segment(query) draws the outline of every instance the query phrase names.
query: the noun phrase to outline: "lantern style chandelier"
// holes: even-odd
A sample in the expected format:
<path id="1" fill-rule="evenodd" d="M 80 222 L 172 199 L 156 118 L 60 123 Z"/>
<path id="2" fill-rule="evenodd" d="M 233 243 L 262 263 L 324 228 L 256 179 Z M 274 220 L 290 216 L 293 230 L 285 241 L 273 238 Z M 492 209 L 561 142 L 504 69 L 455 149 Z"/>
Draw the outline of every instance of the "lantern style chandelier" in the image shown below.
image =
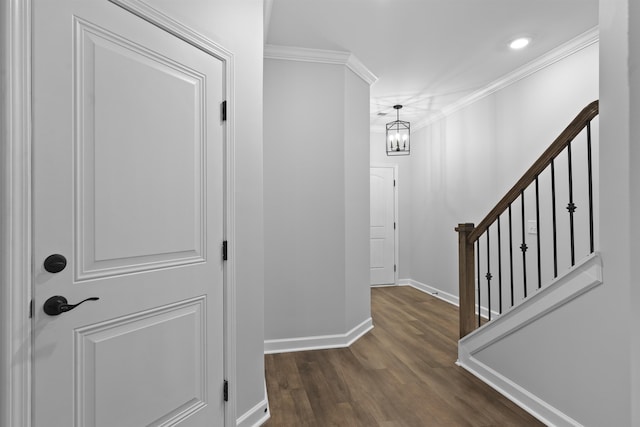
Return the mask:
<path id="1" fill-rule="evenodd" d="M 393 107 L 397 112 L 397 120 L 386 124 L 386 152 L 388 156 L 410 155 L 410 123 L 406 121 L 401 121 L 399 118 L 399 110 L 404 106 L 400 105 L 394 105 Z"/>

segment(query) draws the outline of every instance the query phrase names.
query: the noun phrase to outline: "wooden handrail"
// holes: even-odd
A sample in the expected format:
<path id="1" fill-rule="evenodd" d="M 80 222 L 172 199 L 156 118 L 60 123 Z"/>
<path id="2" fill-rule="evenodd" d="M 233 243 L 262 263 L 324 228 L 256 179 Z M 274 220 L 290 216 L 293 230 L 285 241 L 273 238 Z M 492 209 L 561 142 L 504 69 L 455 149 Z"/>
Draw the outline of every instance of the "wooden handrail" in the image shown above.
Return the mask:
<path id="1" fill-rule="evenodd" d="M 599 104 L 597 100 L 584 108 L 507 193 L 481 222 L 475 228 L 473 223 L 460 223 L 457 228 L 459 244 L 459 289 L 460 307 L 459 311 L 460 331 L 461 338 L 473 331 L 481 323 L 480 285 L 476 288 L 474 273 L 476 266 L 476 254 L 479 263 L 480 257 L 476 252 L 475 243 L 489 228 L 509 207 L 537 178 L 566 147 L 587 127 L 590 122 L 599 112 Z M 589 201 L 591 210 L 591 164 L 589 164 Z M 526 245 L 523 241 L 523 274 L 526 279 L 524 255 L 526 251 Z M 591 251 L 593 251 L 593 223 L 591 223 Z M 573 228 L 571 228 L 571 249 L 573 258 Z M 588 132 L 587 143 L 590 160 L 590 137 Z M 540 277 L 540 255 L 538 251 L 538 277 Z M 478 305 L 478 323 L 475 322 L 475 309 Z M 488 287 L 491 275 L 487 266 L 487 275 Z M 478 300 L 476 304 L 474 292 L 478 290 Z M 489 251 L 489 239 L 487 235 L 487 251 Z M 524 213 L 523 216 L 523 228 L 522 232 L 524 235 Z M 486 310 L 491 310 L 490 301 Z M 478 268 L 478 282 L 480 279 L 480 272 Z M 536 188 L 536 204 L 537 202 L 537 186 Z M 525 283 L 525 298 L 526 296 L 526 280 Z M 513 296 L 513 287 L 511 291 Z"/>
<path id="2" fill-rule="evenodd" d="M 467 236 L 469 242 L 473 244 L 488 228 L 520 195 L 550 163 L 553 159 L 559 155 L 567 146 L 586 126 L 599 112 L 599 103 L 597 99 L 583 109 L 540 157 L 525 173 L 520 179 L 506 194 L 480 223 Z"/>

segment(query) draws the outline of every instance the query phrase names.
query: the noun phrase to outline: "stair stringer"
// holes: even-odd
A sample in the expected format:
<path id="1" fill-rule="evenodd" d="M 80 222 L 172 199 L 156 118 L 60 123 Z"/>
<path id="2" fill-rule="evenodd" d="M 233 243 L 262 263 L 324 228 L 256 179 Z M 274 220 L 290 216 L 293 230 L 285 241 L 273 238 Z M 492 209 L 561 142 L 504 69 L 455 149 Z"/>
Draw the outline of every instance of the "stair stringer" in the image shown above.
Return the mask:
<path id="1" fill-rule="evenodd" d="M 550 284 L 539 290 L 521 303 L 490 322 L 461 339 L 458 345 L 458 359 L 456 363 L 502 394 L 547 425 L 552 426 L 582 426 L 578 422 L 508 378 L 502 375 L 476 358 L 476 354 L 507 337 L 518 332 L 519 330 L 563 306 L 602 283 L 602 262 L 599 253 L 592 253 Z"/>

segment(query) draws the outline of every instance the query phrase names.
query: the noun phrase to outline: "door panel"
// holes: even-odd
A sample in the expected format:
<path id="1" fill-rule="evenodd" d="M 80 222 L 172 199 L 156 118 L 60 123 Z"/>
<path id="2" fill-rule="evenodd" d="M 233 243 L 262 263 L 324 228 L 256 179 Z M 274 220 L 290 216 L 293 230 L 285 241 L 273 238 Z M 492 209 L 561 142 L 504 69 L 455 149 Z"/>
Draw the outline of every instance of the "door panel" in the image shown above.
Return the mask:
<path id="1" fill-rule="evenodd" d="M 82 130 L 75 168 L 82 173 L 77 176 L 77 212 L 76 234 L 79 238 L 78 278 L 83 279 L 203 260 L 204 179 L 202 166 L 205 143 L 203 130 L 205 89 L 204 75 L 177 64 L 132 42 L 76 19 L 75 43 L 77 55 L 76 62 L 81 65 L 76 81 L 79 92 L 79 107 L 76 111 L 76 122 Z"/>
<path id="2" fill-rule="evenodd" d="M 394 185 L 394 173 L 393 168 L 371 168 L 370 175 L 370 193 L 371 206 L 370 213 L 370 273 L 372 285 L 385 284 L 395 283 L 395 232 L 394 228 L 395 216 Z"/>
<path id="3" fill-rule="evenodd" d="M 223 62 L 131 13 L 105 0 L 34 0 L 33 74 L 34 156 L 34 425 L 38 427 L 175 425 L 188 426 L 223 425 L 223 267 L 220 250 L 223 237 L 223 128 L 218 114 L 223 95 Z M 48 316 L 41 307 L 53 295 L 64 295 L 72 305 L 88 297 L 99 297 L 57 316 Z M 69 265 L 58 274 L 45 271 L 41 262 L 52 253 L 64 254 Z"/>
<path id="4" fill-rule="evenodd" d="M 202 408 L 206 403 L 206 349 L 204 337 L 205 325 L 205 298 L 201 297 L 190 301 L 159 308 L 139 314 L 76 329 L 74 336 L 76 386 L 74 392 L 75 407 L 82 426 L 103 427 L 131 425 L 156 425 L 173 422 Z M 168 348 L 163 342 L 172 342 Z"/>
<path id="5" fill-rule="evenodd" d="M 389 261 L 385 259 L 385 245 L 384 238 L 371 238 L 370 250 L 371 268 L 374 269 L 384 268 L 386 263 Z"/>

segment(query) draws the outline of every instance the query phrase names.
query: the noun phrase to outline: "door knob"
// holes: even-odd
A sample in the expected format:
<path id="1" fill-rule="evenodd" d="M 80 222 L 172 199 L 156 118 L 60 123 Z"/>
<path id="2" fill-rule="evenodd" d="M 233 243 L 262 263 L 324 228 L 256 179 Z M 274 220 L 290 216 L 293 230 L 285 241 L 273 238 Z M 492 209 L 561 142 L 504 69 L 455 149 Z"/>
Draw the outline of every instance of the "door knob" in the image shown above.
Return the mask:
<path id="1" fill-rule="evenodd" d="M 44 304 L 43 309 L 46 314 L 53 316 L 55 316 L 73 309 L 84 302 L 89 301 L 99 300 L 99 297 L 91 297 L 84 300 L 76 304 L 69 304 L 66 298 L 62 296 L 53 296 L 48 299 Z"/>
<path id="2" fill-rule="evenodd" d="M 58 254 L 54 254 L 47 257 L 44 262 L 44 269 L 48 272 L 53 273 L 57 273 L 61 271 L 65 268 L 67 264 L 67 259 L 62 255 Z"/>

